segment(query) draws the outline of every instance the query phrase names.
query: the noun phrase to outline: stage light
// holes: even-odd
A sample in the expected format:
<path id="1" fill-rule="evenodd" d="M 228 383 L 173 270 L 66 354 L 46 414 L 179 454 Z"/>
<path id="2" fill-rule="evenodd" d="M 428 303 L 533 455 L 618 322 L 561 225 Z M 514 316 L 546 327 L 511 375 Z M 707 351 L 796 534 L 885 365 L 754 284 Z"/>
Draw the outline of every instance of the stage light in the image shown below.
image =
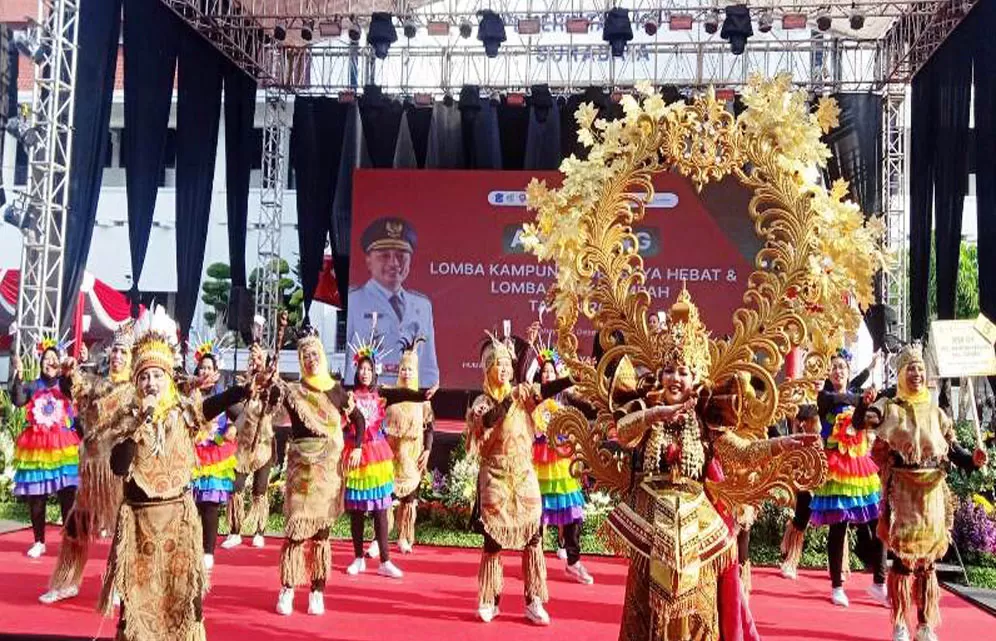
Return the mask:
<path id="1" fill-rule="evenodd" d="M 526 19 L 520 19 L 517 24 L 517 30 L 520 35 L 536 35 L 540 33 L 541 29 L 540 19 L 535 18 L 530 18 Z"/>
<path id="2" fill-rule="evenodd" d="M 691 30 L 694 22 L 692 15 L 688 14 L 672 14 L 669 19 L 669 29 L 673 31 L 684 30 Z"/>
<path id="3" fill-rule="evenodd" d="M 463 19 L 459 26 L 459 33 L 462 38 L 467 39 L 472 35 L 472 26 L 469 20 Z"/>
<path id="4" fill-rule="evenodd" d="M 590 28 L 590 24 L 587 18 L 579 17 L 568 18 L 566 22 L 566 32 L 574 35 L 587 34 Z"/>
<path id="5" fill-rule="evenodd" d="M 349 17 L 348 21 L 349 25 L 347 30 L 349 38 L 352 42 L 357 43 L 360 41 L 362 33 L 361 28 L 354 15 Z"/>
<path id="6" fill-rule="evenodd" d="M 617 7 L 606 12 L 602 36 L 603 40 L 609 43 L 612 55 L 615 57 L 622 57 L 625 51 L 626 43 L 633 39 L 633 32 L 628 9 Z"/>
<path id="7" fill-rule="evenodd" d="M 758 20 L 758 27 L 760 32 L 765 33 L 769 33 L 773 27 L 773 12 L 769 9 L 764 9 L 761 14 Z"/>
<path id="8" fill-rule="evenodd" d="M 18 229 L 25 235 L 33 232 L 37 225 L 40 215 L 39 210 L 35 207 L 28 204 L 26 199 L 22 199 L 22 206 L 18 206 L 13 203 L 5 206 L 3 210 L 3 220 L 7 223 Z"/>
<path id="9" fill-rule="evenodd" d="M 406 38 L 411 39 L 415 37 L 417 32 L 417 26 L 414 20 L 410 16 L 404 20 L 403 27 L 403 32 Z"/>
<path id="10" fill-rule="evenodd" d="M 832 21 L 827 7 L 821 7 L 816 14 L 816 22 L 818 30 L 822 32 L 828 31 L 831 27 Z"/>
<path id="11" fill-rule="evenodd" d="M 477 12 L 480 19 L 478 27 L 478 38 L 484 45 L 487 58 L 496 58 L 500 45 L 506 41 L 506 36 L 505 25 L 501 17 L 493 11 L 487 9 Z"/>
<path id="12" fill-rule="evenodd" d="M 367 35 L 367 44 L 373 48 L 375 55 L 378 59 L 382 59 L 386 58 L 391 44 L 398 40 L 397 33 L 393 23 L 391 14 L 386 12 L 374 12 L 371 16 L 371 20 Z M 349 35 L 352 39 L 352 30 Z"/>
<path id="13" fill-rule="evenodd" d="M 865 23 L 865 15 L 863 11 L 857 7 L 856 3 L 852 3 L 851 11 L 849 17 L 849 22 L 851 30 L 858 30 L 862 29 Z"/>
<path id="14" fill-rule="evenodd" d="M 740 55 L 744 52 L 747 39 L 753 35 L 753 30 L 749 10 L 745 4 L 729 5 L 725 7 L 725 17 L 722 28 L 721 37 L 730 42 L 731 50 L 734 55 Z"/>
<path id="15" fill-rule="evenodd" d="M 318 29 L 321 37 L 336 37 L 340 36 L 342 32 L 341 25 L 337 20 L 326 20 L 319 23 Z"/>
<path id="16" fill-rule="evenodd" d="M 38 145 L 42 140 L 41 130 L 38 126 L 33 127 L 29 125 L 31 112 L 30 107 L 26 104 L 22 104 L 18 106 L 18 114 L 9 118 L 4 129 L 26 149 L 30 149 Z"/>
<path id="17" fill-rule="evenodd" d="M 49 50 L 47 46 L 42 44 L 39 37 L 39 31 L 40 27 L 36 26 L 29 31 L 16 31 L 13 35 L 13 43 L 19 53 L 32 60 L 37 64 L 42 64 L 48 56 Z"/>
<path id="18" fill-rule="evenodd" d="M 655 36 L 659 28 L 659 25 L 656 19 L 651 17 L 645 21 L 643 26 L 645 33 L 649 36 Z"/>
<path id="19" fill-rule="evenodd" d="M 712 9 L 704 20 L 704 28 L 707 34 L 714 35 L 719 29 L 719 13 L 718 9 Z"/>
<path id="20" fill-rule="evenodd" d="M 427 32 L 429 36 L 445 37 L 449 35 L 450 24 L 446 21 L 436 20 L 432 20 L 427 23 Z"/>
<path id="21" fill-rule="evenodd" d="M 283 42 L 286 38 L 287 33 L 285 24 L 283 22 L 279 22 L 274 26 L 273 35 L 274 39 L 279 42 Z"/>
<path id="22" fill-rule="evenodd" d="M 306 42 L 310 42 L 313 38 L 314 20 L 305 20 L 302 25 L 300 32 L 301 38 Z"/>

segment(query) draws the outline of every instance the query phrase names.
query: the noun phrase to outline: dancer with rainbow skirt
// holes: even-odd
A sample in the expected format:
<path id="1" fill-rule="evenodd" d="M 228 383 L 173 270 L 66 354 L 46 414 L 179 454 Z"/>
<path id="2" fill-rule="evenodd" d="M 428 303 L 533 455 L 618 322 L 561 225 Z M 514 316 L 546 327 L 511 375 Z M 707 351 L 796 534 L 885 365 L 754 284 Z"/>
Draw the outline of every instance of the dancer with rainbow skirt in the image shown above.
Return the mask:
<path id="1" fill-rule="evenodd" d="M 61 375 L 61 362 L 65 347 L 52 338 L 45 338 L 37 346 L 42 371 L 37 379 L 28 383 L 23 383 L 23 369 L 19 358 L 14 357 L 13 366 L 14 370 L 9 389 L 13 404 L 18 407 L 25 407 L 27 426 L 16 439 L 14 457 L 14 495 L 25 499 L 28 504 L 34 537 L 34 542 L 26 554 L 31 558 L 38 558 L 46 552 L 45 537 L 45 508 L 48 496 L 54 494 L 58 496 L 63 523 L 67 519 L 74 502 L 79 479 L 79 453 L 80 437 L 77 432 L 76 415 L 71 399 L 71 381 Z"/>
<path id="2" fill-rule="evenodd" d="M 217 537 L 220 506 L 227 503 L 234 490 L 237 448 L 235 425 L 224 412 L 205 424 L 195 439 L 195 451 L 197 462 L 193 475 L 194 499 L 201 517 L 205 568 L 209 571 L 214 567 L 214 551 Z M 220 382 L 220 369 L 224 358 L 216 341 L 201 341 L 195 351 L 196 368 L 194 385 L 204 398 L 220 393 L 224 389 Z"/>
<path id="3" fill-rule="evenodd" d="M 580 583 L 590 585 L 594 583 L 594 579 L 580 561 L 580 537 L 584 514 L 583 510 L 584 500 L 580 484 L 571 474 L 569 453 L 561 451 L 564 443 L 551 443 L 547 434 L 547 427 L 552 417 L 564 404 L 576 404 L 569 394 L 569 389 L 559 394 L 540 403 L 533 412 L 533 420 L 536 430 L 536 434 L 533 446 L 533 463 L 539 481 L 542 498 L 542 527 L 553 527 L 558 535 L 558 558 L 567 561 L 566 573 Z M 533 382 L 538 372 L 538 382 L 542 384 L 551 383 L 567 374 L 559 355 L 551 343 L 544 344 L 540 339 L 538 322 L 529 329 L 527 339 L 535 356 L 531 367 L 525 378 L 527 382 Z"/>
<path id="4" fill-rule="evenodd" d="M 378 574 L 392 578 L 401 578 L 403 574 L 390 559 L 388 543 L 389 524 L 388 513 L 391 508 L 394 485 L 393 454 L 383 430 L 386 402 L 377 390 L 378 357 L 381 353 L 382 340 L 375 340 L 372 332 L 369 342 L 356 341 L 349 345 L 352 352 L 355 369 L 353 395 L 356 406 L 365 418 L 366 426 L 361 447 L 361 463 L 347 471 L 345 478 L 345 508 L 350 516 L 354 560 L 346 569 L 347 574 L 355 576 L 367 570 L 363 551 L 364 516 L 368 511 L 372 515 L 380 565 Z M 355 438 L 355 426 L 349 425 L 349 433 Z M 344 458 L 348 460 L 348 453 L 344 451 Z"/>
<path id="5" fill-rule="evenodd" d="M 856 550 L 863 563 L 873 572 L 873 584 L 867 592 L 877 602 L 887 605 L 886 574 L 886 550 L 876 534 L 881 488 L 877 467 L 872 459 L 868 432 L 853 425 L 853 411 L 861 400 L 860 387 L 868 377 L 867 369 L 850 382 L 850 353 L 842 349 L 831 359 L 830 376 L 817 398 L 817 410 L 821 423 L 821 435 L 826 448 L 828 474 L 826 482 L 814 491 L 809 506 L 809 523 L 815 526 L 829 525 L 828 547 L 829 569 L 832 583 L 831 600 L 834 605 L 849 607 L 849 600 L 843 587 L 846 557 L 848 526 L 853 526 L 857 535 Z M 794 519 L 788 523 L 783 547 L 788 553 L 788 560 L 797 559 L 801 554 L 804 531 Z"/>

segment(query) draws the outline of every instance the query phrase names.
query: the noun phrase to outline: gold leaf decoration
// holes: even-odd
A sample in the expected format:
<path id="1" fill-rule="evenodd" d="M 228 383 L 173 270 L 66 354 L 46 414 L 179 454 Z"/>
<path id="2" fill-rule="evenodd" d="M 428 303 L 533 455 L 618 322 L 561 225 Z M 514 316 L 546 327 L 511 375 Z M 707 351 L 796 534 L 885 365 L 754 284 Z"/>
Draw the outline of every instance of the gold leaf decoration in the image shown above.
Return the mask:
<path id="1" fill-rule="evenodd" d="M 688 104 L 667 104 L 645 84 L 640 98 L 623 96 L 624 118 L 611 122 L 596 119 L 594 108 L 584 107 L 578 112 L 579 138 L 591 147 L 587 161 L 569 157 L 560 165 L 565 180 L 557 190 L 533 179 L 527 190 L 528 203 L 537 215 L 524 229 L 525 246 L 541 260 L 558 264 L 557 282 L 547 300 L 557 311 L 557 348 L 571 372 L 579 393 L 595 407 L 599 415 L 590 425 L 571 412 L 558 412 L 551 424 L 551 432 L 569 435 L 576 473 L 585 467 L 600 485 L 616 490 L 628 487 L 629 471 L 623 460 L 608 454 L 614 424 L 608 373 L 625 355 L 638 370 L 657 372 L 663 346 L 648 329 L 647 312 L 651 302 L 633 225 L 642 220 L 654 194 L 654 174 L 672 172 L 686 176 L 698 188 L 732 175 L 754 193 L 747 211 L 761 244 L 729 337 L 710 340 L 707 384 L 719 385 L 733 378 L 757 382 L 759 391 L 742 400 L 737 434 L 751 438 L 763 438 L 769 425 L 795 412 L 799 404 L 811 399 L 825 377 L 830 357 L 860 325 L 859 307 L 873 303 L 872 276 L 892 262 L 883 246 L 884 226 L 879 219 L 867 219 L 853 202 L 845 200 L 846 183 L 838 183 L 829 191 L 819 183 L 820 169 L 831 155 L 820 135 L 837 121 L 840 111 L 828 97 L 811 113 L 805 91 L 794 91 L 788 75 L 770 80 L 751 79 L 742 96 L 747 109 L 734 119 L 710 90 Z M 575 327 L 581 313 L 593 323 L 606 350 L 597 365 L 579 357 Z M 802 379 L 777 381 L 787 353 L 798 346 L 806 350 Z M 778 467 L 762 481 L 778 492 L 813 479 Z M 796 464 L 819 465 L 802 454 Z M 750 498 L 742 493 L 729 495 L 736 501 Z"/>

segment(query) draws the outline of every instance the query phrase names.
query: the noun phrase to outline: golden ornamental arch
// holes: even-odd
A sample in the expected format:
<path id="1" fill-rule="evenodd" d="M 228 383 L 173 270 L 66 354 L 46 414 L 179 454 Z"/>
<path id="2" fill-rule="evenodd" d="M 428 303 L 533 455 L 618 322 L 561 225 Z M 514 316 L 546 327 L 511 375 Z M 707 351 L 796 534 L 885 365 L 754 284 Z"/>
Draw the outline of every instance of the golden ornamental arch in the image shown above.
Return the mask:
<path id="1" fill-rule="evenodd" d="M 624 118 L 610 122 L 598 119 L 593 105 L 583 105 L 576 114 L 580 141 L 590 149 L 587 161 L 571 157 L 562 163 L 563 185 L 555 190 L 534 179 L 527 188 L 528 202 L 537 217 L 524 227 L 527 246 L 540 260 L 556 262 L 559 276 L 547 303 L 558 311 L 557 345 L 581 393 L 599 412 L 591 424 L 577 411 L 569 408 L 555 415 L 549 430 L 571 442 L 574 474 L 586 468 L 603 488 L 623 492 L 630 480 L 626 458 L 605 448 L 613 422 L 607 370 L 625 356 L 636 366 L 655 372 L 660 364 L 659 346 L 646 321 L 651 296 L 644 290 L 646 275 L 632 226 L 643 219 L 654 192 L 651 179 L 659 172 L 676 172 L 689 178 L 698 189 L 731 175 L 754 192 L 747 212 L 762 243 L 728 339 L 710 338 L 707 384 L 738 386 L 740 434 L 763 439 L 767 426 L 788 415 L 824 380 L 830 356 L 859 325 L 861 307 L 873 302 L 872 276 L 891 262 L 883 248 L 884 226 L 880 218 L 866 219 L 856 204 L 845 199 L 848 184 L 840 180 L 826 190 L 818 178 L 830 154 L 820 137 L 838 124 L 839 109 L 832 99 L 822 98 L 812 112 L 805 92 L 793 90 L 788 75 L 769 80 L 752 78 L 742 95 L 746 110 L 735 118 L 709 89 L 690 104 L 667 104 L 648 84 L 637 88 L 641 98 L 623 96 Z M 787 501 L 795 489 L 818 484 L 825 472 L 825 460 L 815 447 L 791 453 L 769 468 L 723 484 L 708 484 L 711 495 L 728 504 L 756 503 L 768 496 Z M 597 364 L 579 356 L 575 325 L 583 313 L 594 325 L 607 352 Z M 807 350 L 801 378 L 790 381 L 777 378 L 788 352 L 799 345 Z M 753 378 L 762 382 L 758 393 L 743 383 Z"/>

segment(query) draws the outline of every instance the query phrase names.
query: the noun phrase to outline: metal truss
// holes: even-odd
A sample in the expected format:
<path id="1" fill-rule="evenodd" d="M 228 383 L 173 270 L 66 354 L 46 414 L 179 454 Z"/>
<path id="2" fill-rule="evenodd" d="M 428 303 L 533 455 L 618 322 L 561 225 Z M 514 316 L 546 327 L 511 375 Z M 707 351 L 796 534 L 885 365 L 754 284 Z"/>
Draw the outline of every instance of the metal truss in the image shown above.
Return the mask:
<path id="1" fill-rule="evenodd" d="M 200 32 L 212 45 L 239 67 L 255 78 L 264 81 L 268 78 L 269 64 L 266 57 L 267 52 L 265 31 L 252 12 L 253 2 L 234 0 L 160 0 L 196 31 Z"/>
<path id="2" fill-rule="evenodd" d="M 270 87 L 266 89 L 263 137 L 262 168 L 262 187 L 260 191 L 260 204 L 257 251 L 258 259 L 255 289 L 255 314 L 265 318 L 263 339 L 264 345 L 271 349 L 280 349 L 276 344 L 278 314 L 282 306 L 280 286 L 280 241 L 285 180 L 288 168 L 287 157 L 290 125 L 287 104 L 287 93 L 276 87 Z"/>
<path id="3" fill-rule="evenodd" d="M 905 119 L 905 86 L 890 86 L 883 96 L 882 159 L 882 200 L 887 231 L 886 245 L 893 252 L 895 263 L 892 270 L 883 272 L 882 292 L 883 302 L 897 312 L 896 336 L 905 341 L 908 337 L 908 321 L 909 311 L 907 307 L 908 276 L 907 209 L 906 195 L 908 190 L 906 124 Z"/>
<path id="4" fill-rule="evenodd" d="M 381 61 L 368 56 L 371 65 L 363 65 L 363 84 L 375 83 L 387 92 L 443 94 L 469 84 L 495 90 L 522 91 L 535 84 L 546 84 L 555 89 L 570 90 L 592 85 L 626 89 L 643 80 L 686 87 L 718 86 L 736 88 L 744 85 L 753 73 L 768 77 L 781 73 L 790 73 L 796 83 L 815 91 L 866 90 L 875 86 L 876 50 L 874 42 L 843 42 L 826 38 L 797 44 L 773 41 L 751 44 L 742 56 L 730 56 L 726 43 L 661 43 L 630 46 L 624 58 L 612 58 L 606 45 L 530 47 L 502 46 L 497 57 L 491 60 L 470 49 L 452 49 L 399 47 Z M 350 90 L 355 84 L 350 73 L 350 49 L 339 47 L 282 48 L 277 54 L 286 57 L 287 76 L 274 80 L 279 85 L 298 94 L 326 94 Z"/>
<path id="5" fill-rule="evenodd" d="M 909 83 L 914 76 L 980 0 L 931 0 L 920 10 L 903 15 L 893 25 L 882 39 L 883 83 Z"/>
<path id="6" fill-rule="evenodd" d="M 20 291 L 17 308 L 17 330 L 15 349 L 18 354 L 27 354 L 44 335 L 57 336 L 60 331 L 65 230 L 69 193 L 77 53 L 78 0 L 39 0 L 40 23 L 35 27 L 39 54 L 36 60 L 30 126 L 40 134 L 40 141 L 29 149 L 27 189 L 20 199 L 26 222 L 23 231 Z"/>

